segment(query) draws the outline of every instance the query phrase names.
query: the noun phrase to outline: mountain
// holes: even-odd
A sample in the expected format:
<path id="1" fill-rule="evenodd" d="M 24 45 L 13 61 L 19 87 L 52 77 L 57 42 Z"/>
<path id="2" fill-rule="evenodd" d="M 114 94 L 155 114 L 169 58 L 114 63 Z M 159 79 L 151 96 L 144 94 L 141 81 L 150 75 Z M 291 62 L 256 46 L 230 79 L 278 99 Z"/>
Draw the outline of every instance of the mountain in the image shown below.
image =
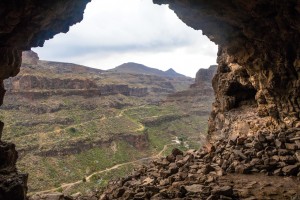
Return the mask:
<path id="1" fill-rule="evenodd" d="M 170 145 L 175 138 L 185 134 L 184 140 L 185 144 L 192 148 L 199 148 L 200 144 L 196 138 L 207 129 L 206 121 L 209 113 L 201 113 L 189 105 L 189 110 L 176 104 L 171 103 L 162 105 L 162 101 L 170 94 L 187 89 L 195 80 L 188 77 L 176 77 L 130 73 L 122 73 L 95 69 L 75 64 L 40 60 L 37 54 L 33 52 L 24 52 L 22 65 L 19 74 L 15 77 L 5 80 L 4 84 L 7 91 L 3 105 L 0 109 L 0 120 L 5 122 L 3 139 L 15 143 L 19 154 L 18 169 L 30 173 L 29 184 L 29 192 L 36 192 L 57 187 L 67 193 L 72 193 L 79 190 L 84 192 L 90 187 L 104 187 L 110 178 L 127 174 L 135 165 L 146 161 L 146 158 L 156 154 L 160 155 L 165 152 L 169 152 L 171 148 L 181 146 L 177 143 Z M 101 174 L 101 178 L 94 177 L 87 181 L 89 186 L 83 184 L 75 185 L 70 188 L 60 187 L 65 183 L 76 182 L 93 173 L 104 170 L 108 167 L 113 169 Z M 116 168 L 115 166 L 123 163 L 128 163 Z M 199 101 L 196 105 L 204 105 Z M 195 125 L 195 121 L 202 125 Z M 139 159 L 141 162 L 132 162 Z M 36 169 L 40 170 L 36 174 Z"/>
<path id="2" fill-rule="evenodd" d="M 128 73 L 137 74 L 152 75 L 168 77 L 187 77 L 183 75 L 178 73 L 171 68 L 169 70 L 165 71 L 164 71 L 146 66 L 141 64 L 130 62 L 126 63 L 125 63 L 110 70 L 109 71 L 121 73 Z"/>
<path id="3" fill-rule="evenodd" d="M 178 73 L 173 69 L 171 68 L 164 72 L 166 74 L 166 76 L 173 77 L 186 77 L 183 75 Z"/>

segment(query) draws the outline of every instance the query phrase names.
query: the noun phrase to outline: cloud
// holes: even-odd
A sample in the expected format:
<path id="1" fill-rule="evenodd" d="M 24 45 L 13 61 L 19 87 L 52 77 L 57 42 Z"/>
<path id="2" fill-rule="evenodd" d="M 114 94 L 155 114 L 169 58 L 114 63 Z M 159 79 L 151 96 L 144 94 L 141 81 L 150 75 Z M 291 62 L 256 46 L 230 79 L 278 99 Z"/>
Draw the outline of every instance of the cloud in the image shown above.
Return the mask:
<path id="1" fill-rule="evenodd" d="M 150 64 L 161 69 L 172 67 L 186 72 L 183 73 L 192 77 L 200 67 L 207 67 L 211 64 L 215 63 L 217 47 L 205 37 L 202 35 L 201 31 L 196 31 L 189 27 L 179 20 L 173 11 L 169 9 L 167 5 L 160 6 L 153 4 L 151 0 L 94 0 L 87 6 L 82 23 L 72 26 L 68 34 L 59 34 L 53 39 L 46 42 L 44 48 L 33 49 L 39 53 L 40 58 L 46 60 L 52 60 L 68 62 L 74 62 L 95 67 L 109 68 L 130 61 L 139 62 L 146 65 Z M 186 63 L 181 70 L 180 69 L 179 63 Z M 184 70 L 188 67 L 194 68 L 192 70 Z"/>

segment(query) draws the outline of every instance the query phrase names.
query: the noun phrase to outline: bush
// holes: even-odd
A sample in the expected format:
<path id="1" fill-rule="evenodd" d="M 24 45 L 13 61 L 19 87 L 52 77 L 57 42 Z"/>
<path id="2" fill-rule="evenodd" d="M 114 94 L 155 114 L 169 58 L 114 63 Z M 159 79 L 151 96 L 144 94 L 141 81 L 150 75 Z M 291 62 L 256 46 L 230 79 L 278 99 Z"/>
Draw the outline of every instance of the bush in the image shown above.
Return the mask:
<path id="1" fill-rule="evenodd" d="M 76 128 L 72 127 L 70 129 L 69 127 L 69 132 L 72 133 L 76 133 L 77 132 Z"/>

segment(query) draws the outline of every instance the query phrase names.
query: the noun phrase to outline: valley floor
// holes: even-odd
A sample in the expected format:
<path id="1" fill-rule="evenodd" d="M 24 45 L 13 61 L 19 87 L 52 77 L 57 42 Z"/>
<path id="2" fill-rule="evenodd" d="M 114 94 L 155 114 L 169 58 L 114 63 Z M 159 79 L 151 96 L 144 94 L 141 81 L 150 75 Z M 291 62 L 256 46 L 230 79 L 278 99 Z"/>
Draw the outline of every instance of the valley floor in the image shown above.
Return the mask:
<path id="1" fill-rule="evenodd" d="M 128 97 L 121 95 L 85 99 L 81 96 L 74 99 L 67 97 L 56 97 L 44 99 L 20 108 L 16 105 L 18 101 L 8 106 L 19 108 L 16 109 L 3 110 L 2 120 L 6 122 L 4 139 L 16 143 L 20 157 L 18 164 L 18 170 L 29 173 L 29 190 L 31 194 L 43 191 L 65 191 L 71 194 L 79 191 L 84 194 L 90 191 L 104 187 L 110 179 L 125 175 L 135 167 L 151 158 L 166 155 L 175 147 L 185 150 L 189 148 L 199 148 L 206 133 L 208 113 L 196 112 L 202 109 L 211 101 L 203 101 L 203 105 L 199 104 L 194 108 L 182 107 L 175 103 L 163 103 L 159 105 L 152 105 L 139 98 Z M 45 105 L 57 108 L 54 112 L 44 112 L 36 113 L 37 110 L 42 110 Z M 115 108 L 113 104 L 117 102 L 122 103 L 122 108 Z"/>

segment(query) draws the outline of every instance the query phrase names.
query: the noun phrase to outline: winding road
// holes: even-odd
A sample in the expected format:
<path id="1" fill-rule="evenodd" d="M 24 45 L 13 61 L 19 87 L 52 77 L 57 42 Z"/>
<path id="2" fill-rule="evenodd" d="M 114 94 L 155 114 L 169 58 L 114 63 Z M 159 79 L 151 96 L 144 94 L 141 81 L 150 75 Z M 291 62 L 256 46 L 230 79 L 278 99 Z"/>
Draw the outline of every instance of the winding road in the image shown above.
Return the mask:
<path id="1" fill-rule="evenodd" d="M 86 182 L 90 182 L 92 177 L 95 175 L 110 171 L 126 165 L 137 163 L 143 161 L 157 158 L 161 157 L 164 152 L 166 151 L 168 146 L 174 145 L 177 143 L 170 143 L 165 145 L 164 145 L 163 149 L 155 155 L 149 157 L 143 158 L 136 160 L 128 162 L 118 164 L 104 170 L 97 171 L 84 178 Z M 54 192 L 58 191 L 60 189 L 66 190 L 78 184 L 83 183 L 83 180 L 79 180 L 71 183 L 67 183 L 63 184 L 59 187 L 47 190 L 37 192 L 33 192 L 28 194 L 29 196 L 42 194 Z"/>

